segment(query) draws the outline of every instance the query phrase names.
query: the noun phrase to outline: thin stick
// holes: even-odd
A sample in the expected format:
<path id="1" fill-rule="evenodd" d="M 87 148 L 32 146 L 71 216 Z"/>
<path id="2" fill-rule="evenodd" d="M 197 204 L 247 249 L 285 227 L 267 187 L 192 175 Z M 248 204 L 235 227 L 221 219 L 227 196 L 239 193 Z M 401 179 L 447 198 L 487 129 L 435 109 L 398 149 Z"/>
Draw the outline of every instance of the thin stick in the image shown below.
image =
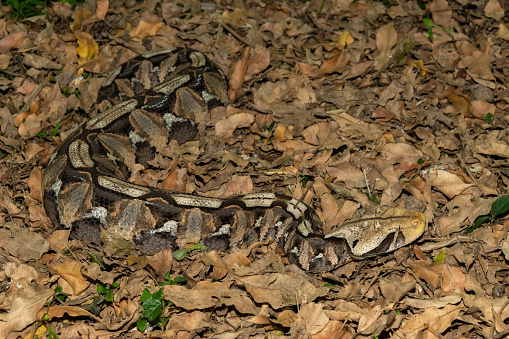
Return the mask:
<path id="1" fill-rule="evenodd" d="M 245 44 L 246 46 L 253 47 L 253 45 L 249 43 L 243 38 L 230 28 L 226 25 L 223 23 L 219 24 L 226 30 L 230 33 L 237 39 L 241 42 Z"/>

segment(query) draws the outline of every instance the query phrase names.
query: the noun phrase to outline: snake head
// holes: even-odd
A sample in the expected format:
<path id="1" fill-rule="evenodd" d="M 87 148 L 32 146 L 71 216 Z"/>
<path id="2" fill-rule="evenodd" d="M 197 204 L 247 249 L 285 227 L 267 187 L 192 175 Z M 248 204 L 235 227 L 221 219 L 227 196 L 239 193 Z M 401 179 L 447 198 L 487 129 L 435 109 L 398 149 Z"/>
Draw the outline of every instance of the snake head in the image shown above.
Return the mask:
<path id="1" fill-rule="evenodd" d="M 393 208 L 382 207 L 375 209 L 359 210 L 348 220 L 333 231 L 325 235 L 325 238 L 334 238 L 343 239 L 348 245 L 352 258 L 361 259 L 390 252 L 407 245 L 419 238 L 425 232 L 426 219 L 424 214 L 419 212 L 411 212 L 403 208 Z"/>

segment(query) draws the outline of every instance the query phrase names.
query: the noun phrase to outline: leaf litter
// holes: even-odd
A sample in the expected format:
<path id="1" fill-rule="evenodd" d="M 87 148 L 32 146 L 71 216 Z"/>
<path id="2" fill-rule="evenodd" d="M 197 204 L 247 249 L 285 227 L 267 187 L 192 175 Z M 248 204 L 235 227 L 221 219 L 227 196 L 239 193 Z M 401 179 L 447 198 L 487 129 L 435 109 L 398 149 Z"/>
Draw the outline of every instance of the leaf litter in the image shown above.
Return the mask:
<path id="1" fill-rule="evenodd" d="M 0 7 L 0 121 L 0 176 L 3 182 L 0 198 L 0 280 L 0 338 L 70 337 L 257 338 L 284 336 L 299 338 L 503 338 L 509 335 L 509 277 L 508 198 L 509 139 L 507 134 L 509 33 L 505 3 L 498 0 L 475 3 L 464 1 L 355 1 L 208 2 L 119 2 L 98 0 L 75 6 L 62 2 L 52 2 L 45 15 L 24 19 L 13 17 L 10 5 Z M 103 247 L 93 248 L 71 239 L 67 230 L 55 230 L 42 207 L 40 181 L 43 169 L 55 147 L 93 112 L 104 73 L 144 51 L 183 45 L 204 52 L 220 65 L 230 80 L 229 105 L 215 109 L 200 121 L 200 139 L 183 145 L 173 144 L 146 167 L 135 164 L 131 182 L 218 197 L 265 191 L 285 193 L 314 206 L 327 231 L 346 220 L 359 206 L 401 206 L 426 213 L 428 231 L 417 243 L 386 256 L 348 263 L 334 271 L 311 275 L 292 265 L 274 244 L 264 243 L 223 253 L 187 250 L 177 260 L 167 251 L 151 257 L 141 256 L 128 243 L 112 234 L 102 233 Z"/>

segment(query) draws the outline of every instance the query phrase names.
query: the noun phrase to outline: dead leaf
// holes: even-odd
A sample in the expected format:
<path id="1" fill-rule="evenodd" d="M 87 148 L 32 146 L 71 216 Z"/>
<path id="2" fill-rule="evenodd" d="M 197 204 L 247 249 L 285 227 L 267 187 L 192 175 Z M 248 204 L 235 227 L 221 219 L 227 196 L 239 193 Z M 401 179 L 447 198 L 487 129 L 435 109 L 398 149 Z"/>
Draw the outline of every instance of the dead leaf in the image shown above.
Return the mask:
<path id="1" fill-rule="evenodd" d="M 451 86 L 447 86 L 445 89 L 444 94 L 447 98 L 463 116 L 467 117 L 471 117 L 473 108 L 469 100 L 467 95 L 461 93 L 460 91 L 456 90 Z"/>
<path id="2" fill-rule="evenodd" d="M 19 31 L 3 36 L 0 40 L 0 53 L 3 54 L 7 53 L 12 49 L 17 49 L 21 46 L 23 42 L 26 37 L 27 33 L 26 31 Z"/>
<path id="3" fill-rule="evenodd" d="M 4 225 L 4 228 L 0 228 L 0 247 L 8 251 L 13 256 L 23 261 L 38 259 L 46 252 L 49 250 L 49 243 L 40 234 L 32 232 L 30 230 L 11 225 Z"/>
<path id="4" fill-rule="evenodd" d="M 433 170 L 435 169 L 429 171 L 428 175 L 431 185 L 444 194 L 448 197 L 452 198 L 462 193 L 463 191 L 472 186 L 472 184 L 465 183 L 456 175 L 443 170 Z"/>
<path id="5" fill-rule="evenodd" d="M 238 113 L 216 123 L 215 129 L 217 137 L 232 137 L 235 129 L 240 128 L 249 127 L 254 121 L 254 115 L 247 113 Z"/>
<path id="6" fill-rule="evenodd" d="M 163 25 L 163 23 L 159 21 L 149 22 L 142 20 L 140 20 L 139 24 L 135 27 L 129 32 L 131 37 L 134 41 L 140 41 L 145 38 L 151 36 L 155 36 L 159 30 Z"/>
<path id="7" fill-rule="evenodd" d="M 318 297 L 326 294 L 328 290 L 326 287 L 315 288 L 312 284 L 292 277 L 287 275 L 277 274 L 262 275 L 249 277 L 244 277 L 239 281 L 244 284 L 246 289 L 252 296 L 257 303 L 269 303 L 273 308 L 278 309 L 296 304 L 304 300 L 311 302 Z"/>
<path id="8" fill-rule="evenodd" d="M 395 45 L 396 44 L 398 35 L 394 27 L 394 22 L 391 22 L 381 27 L 377 30 L 376 37 L 376 45 L 379 53 L 380 53 L 377 59 L 378 66 L 375 67 L 379 68 L 382 65 L 388 62 L 390 58 L 389 56 L 390 52 Z"/>
<path id="9" fill-rule="evenodd" d="M 493 19 L 497 21 L 501 19 L 504 15 L 504 10 L 501 6 L 499 2 L 496 0 L 489 0 L 486 5 L 484 9 L 484 12 L 486 16 Z"/>
<path id="10" fill-rule="evenodd" d="M 74 295 L 78 295 L 87 289 L 90 284 L 82 274 L 81 272 L 82 264 L 75 260 L 70 259 L 55 265 L 49 266 L 53 274 L 60 275 L 72 288 L 74 292 Z"/>
<path id="11" fill-rule="evenodd" d="M 0 337 L 7 338 L 11 332 L 20 331 L 29 325 L 36 321 L 38 312 L 43 306 L 53 295 L 52 291 L 49 290 L 45 293 L 37 296 L 30 299 L 16 298 L 13 303 L 8 313 L 0 314 Z"/>
<path id="12" fill-rule="evenodd" d="M 171 249 L 161 251 L 157 253 L 151 257 L 148 263 L 155 271 L 157 280 L 161 282 L 164 281 L 166 273 L 170 271 L 172 266 L 173 258 Z"/>
<path id="13" fill-rule="evenodd" d="M 40 321 L 45 314 L 49 318 L 44 320 L 51 320 L 54 318 L 61 318 L 66 315 L 72 317 L 79 317 L 83 316 L 98 320 L 94 315 L 80 307 L 74 306 L 51 306 L 48 308 L 46 307 L 41 309 L 37 314 L 37 320 Z"/>

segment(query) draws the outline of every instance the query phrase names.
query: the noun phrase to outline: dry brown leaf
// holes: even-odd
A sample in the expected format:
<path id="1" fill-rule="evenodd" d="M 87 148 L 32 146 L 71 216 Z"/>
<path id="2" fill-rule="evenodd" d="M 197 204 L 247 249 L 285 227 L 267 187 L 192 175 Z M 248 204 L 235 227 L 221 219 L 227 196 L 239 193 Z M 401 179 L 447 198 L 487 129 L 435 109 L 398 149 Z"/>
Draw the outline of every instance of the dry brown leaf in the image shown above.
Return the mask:
<path id="1" fill-rule="evenodd" d="M 0 247 L 6 250 L 13 256 L 23 261 L 38 259 L 46 252 L 49 250 L 49 243 L 40 234 L 32 232 L 28 229 L 12 225 L 4 225 L 4 227 L 0 229 Z"/>
<path id="2" fill-rule="evenodd" d="M 453 198 L 461 193 L 468 188 L 473 185 L 465 183 L 456 175 L 443 170 L 437 170 L 433 169 L 429 170 L 428 177 L 432 186 L 441 192 L 449 198 Z"/>
<path id="3" fill-rule="evenodd" d="M 437 309 L 433 307 L 427 308 L 421 313 L 413 316 L 404 323 L 400 330 L 396 331 L 396 334 L 405 338 L 416 338 L 419 334 L 419 338 L 428 339 L 437 338 L 432 332 L 428 331 L 428 327 L 439 333 L 442 333 L 449 329 L 453 321 L 457 319 L 461 312 L 461 307 L 452 305 L 447 305 L 441 309 Z"/>
<path id="4" fill-rule="evenodd" d="M 344 182 L 347 188 L 365 187 L 365 179 L 364 174 L 360 168 L 351 163 L 341 163 L 331 167 L 327 167 L 327 171 L 330 176 L 335 178 L 334 182 Z"/>
<path id="5" fill-rule="evenodd" d="M 306 304 L 300 309 L 295 323 L 299 322 L 303 322 L 304 327 L 309 334 L 313 335 L 323 330 L 329 321 L 329 319 L 326 315 L 323 310 L 324 304 L 310 303 Z"/>
<path id="6" fill-rule="evenodd" d="M 215 132 L 218 137 L 232 137 L 235 129 L 240 128 L 249 127 L 253 123 L 255 118 L 252 114 L 248 113 L 238 113 L 216 123 L 215 128 Z"/>
<path id="7" fill-rule="evenodd" d="M 94 315 L 80 307 L 74 306 L 51 306 L 48 308 L 42 308 L 37 314 L 37 320 L 40 321 L 45 314 L 49 318 L 44 320 L 51 320 L 54 318 L 61 318 L 66 315 L 72 317 L 78 317 L 83 316 L 92 318 L 97 319 Z"/>
<path id="8" fill-rule="evenodd" d="M 401 300 L 406 294 L 415 288 L 417 282 L 413 281 L 404 282 L 398 281 L 392 281 L 388 279 L 382 278 L 380 280 L 380 289 L 384 297 L 390 302 L 394 303 Z"/>
<path id="9" fill-rule="evenodd" d="M 4 70 L 7 69 L 10 63 L 11 59 L 11 55 L 7 54 L 0 54 L 0 69 Z"/>
<path id="10" fill-rule="evenodd" d="M 278 315 L 277 322 L 278 323 L 285 327 L 290 327 L 292 323 L 296 321 L 297 317 L 297 314 L 294 312 L 290 310 L 284 310 Z"/>
<path id="11" fill-rule="evenodd" d="M 431 284 L 436 288 L 439 288 L 441 285 L 441 277 L 437 273 L 432 270 L 432 265 L 426 261 L 421 260 L 417 260 L 409 263 L 409 265 L 416 276 L 422 280 Z"/>
<path id="12" fill-rule="evenodd" d="M 471 206 L 462 205 L 458 207 L 454 212 L 448 215 L 443 216 L 438 219 L 437 223 L 440 228 L 440 233 L 444 236 L 460 231 L 460 225 L 467 219 L 469 215 L 471 210 Z"/>
<path id="13" fill-rule="evenodd" d="M 390 143 L 383 146 L 381 150 L 381 156 L 392 164 L 399 163 L 408 163 L 406 162 L 414 163 L 423 157 L 423 153 L 410 144 L 400 143 Z"/>
<path id="14" fill-rule="evenodd" d="M 156 274 L 156 279 L 161 282 L 165 280 L 166 273 L 170 272 L 172 266 L 173 258 L 171 249 L 161 251 L 152 256 L 149 261 L 148 264 L 152 267 Z"/>
<path id="15" fill-rule="evenodd" d="M 78 295 L 87 289 L 90 284 L 82 274 L 81 272 L 82 264 L 75 260 L 70 259 L 55 265 L 50 266 L 51 274 L 59 275 L 71 286 L 74 292 L 74 295 Z"/>
<path id="16" fill-rule="evenodd" d="M 405 298 L 405 305 L 416 308 L 425 309 L 433 307 L 439 309 L 444 307 L 448 305 L 456 305 L 463 299 L 459 296 L 451 295 L 449 296 L 445 296 L 440 298 L 428 300 L 424 299 L 419 299 Z"/>
<path id="17" fill-rule="evenodd" d="M 488 113 L 495 115 L 496 108 L 495 104 L 486 102 L 487 101 L 471 101 L 472 109 L 473 116 L 480 119 L 485 119 Z"/>
<path id="18" fill-rule="evenodd" d="M 267 68 L 270 64 L 270 53 L 269 49 L 265 48 L 256 48 L 248 63 L 244 81 L 252 80 L 253 76 L 261 72 Z M 240 87 L 235 89 L 235 91 L 239 91 Z M 236 70 L 234 67 L 234 74 Z M 232 83 L 230 80 L 230 86 Z"/>
<path id="19" fill-rule="evenodd" d="M 324 329 L 320 332 L 312 336 L 312 339 L 327 339 L 331 338 L 338 339 L 353 339 L 355 335 L 353 328 L 343 322 L 332 320 L 327 323 Z"/>
<path id="20" fill-rule="evenodd" d="M 489 0 L 486 5 L 484 9 L 484 12 L 486 16 L 493 19 L 497 21 L 501 19 L 504 15 L 505 13 L 499 2 L 496 0 Z"/>
<path id="21" fill-rule="evenodd" d="M 251 49 L 250 47 L 246 47 L 242 55 L 242 58 L 234 65 L 232 73 L 230 78 L 229 85 L 228 95 L 230 100 L 234 101 L 238 92 L 241 88 L 245 78 L 248 66 Z"/>
<path id="22" fill-rule="evenodd" d="M 432 14 L 433 20 L 435 24 L 445 28 L 449 28 L 451 26 L 452 12 L 448 2 L 445 0 L 434 0 L 430 2 L 429 9 Z"/>
<path id="23" fill-rule="evenodd" d="M 390 58 L 389 56 L 390 52 L 395 45 L 397 41 L 398 34 L 394 27 L 394 22 L 391 21 L 387 24 L 381 27 L 377 30 L 376 37 L 376 44 L 378 52 L 380 53 L 376 60 L 378 64 L 377 65 L 377 70 L 384 64 L 388 62 Z"/>
<path id="24" fill-rule="evenodd" d="M 7 35 L 0 39 L 0 53 L 3 54 L 7 53 L 12 49 L 18 49 L 22 44 L 28 32 L 24 31 L 19 31 Z"/>
<path id="25" fill-rule="evenodd" d="M 466 117 L 471 117 L 473 108 L 469 100 L 467 95 L 461 93 L 461 91 L 455 89 L 451 86 L 447 86 L 444 91 L 444 94 L 447 98 L 455 107 L 458 111 Z"/>
<path id="26" fill-rule="evenodd" d="M 373 309 L 368 310 L 365 314 L 363 314 L 359 320 L 359 325 L 358 332 L 367 335 L 374 333 L 379 324 L 384 323 L 380 318 L 383 317 L 383 312 L 380 305 L 376 305 Z"/>
<path id="27" fill-rule="evenodd" d="M 497 31 L 497 36 L 505 40 L 509 40 L 509 29 L 506 24 L 502 23 L 500 23 L 498 33 Z"/>
<path id="28" fill-rule="evenodd" d="M 474 52 L 472 56 L 467 56 L 463 59 L 463 63 L 465 64 L 470 72 L 478 76 L 482 79 L 489 80 L 496 80 L 492 72 L 492 64 L 490 55 L 478 52 Z"/>
<path id="29" fill-rule="evenodd" d="M 36 321 L 38 312 L 43 306 L 53 295 L 53 291 L 49 290 L 44 293 L 42 293 L 29 299 L 24 299 L 20 297 L 14 300 L 9 312 L 0 315 L 0 338 L 7 338 L 11 332 L 20 331 L 29 325 Z"/>
<path id="30" fill-rule="evenodd" d="M 452 290 L 457 289 L 464 290 L 465 278 L 465 274 L 458 268 L 445 263 L 442 270 L 442 290 L 446 292 Z"/>
<path id="31" fill-rule="evenodd" d="M 157 21 L 152 22 L 148 22 L 143 20 L 140 20 L 139 24 L 131 29 L 129 33 L 131 37 L 134 41 L 141 41 L 141 40 L 150 36 L 155 36 L 159 30 L 163 25 L 163 22 Z"/>
<path id="32" fill-rule="evenodd" d="M 210 328 L 209 318 L 209 314 L 199 311 L 196 311 L 187 313 L 172 315 L 169 320 L 164 332 L 161 335 L 161 337 L 166 338 L 190 338 L 194 337 L 204 329 Z"/>
<path id="33" fill-rule="evenodd" d="M 100 20 L 104 20 L 108 11 L 109 7 L 109 1 L 107 0 L 98 0 L 96 5 L 96 7 L 97 5 L 95 14 L 98 19 Z"/>
<path id="34" fill-rule="evenodd" d="M 337 53 L 331 59 L 325 60 L 319 68 L 315 66 L 310 66 L 306 64 L 299 63 L 298 65 L 301 72 L 306 75 L 313 78 L 317 78 L 322 77 L 328 74 L 335 73 L 343 73 L 346 69 L 346 67 L 350 61 L 350 55 L 347 53 Z"/>
<path id="35" fill-rule="evenodd" d="M 289 306 L 294 305 L 303 301 L 311 302 L 320 296 L 324 295 L 328 292 L 328 288 L 324 287 L 317 288 L 307 282 L 287 275 L 277 274 L 270 274 L 266 275 L 260 275 L 240 278 L 238 283 L 242 283 L 257 303 L 269 303 L 274 309 L 278 309 Z"/>

